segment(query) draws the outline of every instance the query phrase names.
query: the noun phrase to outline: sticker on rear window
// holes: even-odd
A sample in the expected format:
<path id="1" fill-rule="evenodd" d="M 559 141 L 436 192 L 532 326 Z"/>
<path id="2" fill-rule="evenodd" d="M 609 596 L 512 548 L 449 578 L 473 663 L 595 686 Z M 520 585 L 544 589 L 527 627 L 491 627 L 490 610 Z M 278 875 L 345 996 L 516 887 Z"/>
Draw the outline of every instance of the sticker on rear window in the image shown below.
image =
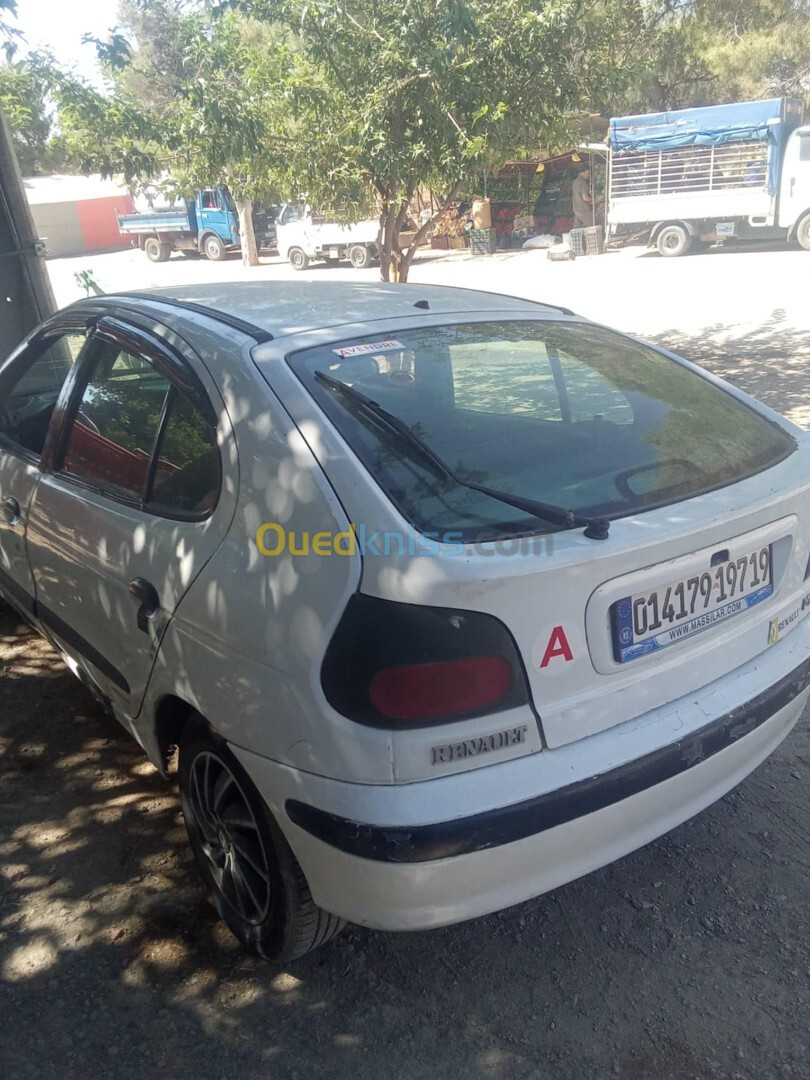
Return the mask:
<path id="1" fill-rule="evenodd" d="M 345 358 L 372 353 L 376 353 L 406 348 L 403 344 L 396 340 L 388 340 L 380 342 L 356 345 L 332 350 L 338 356 Z"/>

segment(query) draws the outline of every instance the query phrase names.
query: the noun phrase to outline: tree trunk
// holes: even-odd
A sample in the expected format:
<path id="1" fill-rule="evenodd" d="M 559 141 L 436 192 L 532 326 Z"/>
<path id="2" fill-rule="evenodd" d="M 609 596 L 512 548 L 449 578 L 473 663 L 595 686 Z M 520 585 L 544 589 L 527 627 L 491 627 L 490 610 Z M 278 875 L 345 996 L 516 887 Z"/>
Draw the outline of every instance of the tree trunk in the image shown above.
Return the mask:
<path id="1" fill-rule="evenodd" d="M 459 180 L 452 186 L 431 218 L 424 222 L 417 232 L 406 251 L 402 253 L 398 280 L 402 283 L 407 282 L 410 268 L 418 246 L 424 238 L 434 222 L 456 197 L 463 181 Z"/>
<path id="2" fill-rule="evenodd" d="M 243 266 L 259 266 L 258 252 L 252 219 L 253 203 L 251 199 L 236 199 L 238 213 L 240 240 Z"/>
<path id="3" fill-rule="evenodd" d="M 380 277 L 383 282 L 398 282 L 400 278 L 401 251 L 399 247 L 397 228 L 398 212 L 395 206 L 388 202 L 383 205 L 380 215 L 380 228 L 378 236 L 378 243 L 380 258 Z"/>

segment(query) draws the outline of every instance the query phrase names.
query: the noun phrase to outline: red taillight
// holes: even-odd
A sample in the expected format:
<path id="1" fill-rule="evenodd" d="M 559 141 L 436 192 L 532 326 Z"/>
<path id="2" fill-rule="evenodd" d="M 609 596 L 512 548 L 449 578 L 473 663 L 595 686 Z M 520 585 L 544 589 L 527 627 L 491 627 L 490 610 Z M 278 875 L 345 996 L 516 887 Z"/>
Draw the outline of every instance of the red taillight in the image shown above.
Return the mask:
<path id="1" fill-rule="evenodd" d="M 503 657 L 479 657 L 401 666 L 386 669 L 375 674 L 370 685 L 369 694 L 372 704 L 382 715 L 399 720 L 415 720 L 475 712 L 499 701 L 511 689 L 512 673 L 509 663 Z"/>

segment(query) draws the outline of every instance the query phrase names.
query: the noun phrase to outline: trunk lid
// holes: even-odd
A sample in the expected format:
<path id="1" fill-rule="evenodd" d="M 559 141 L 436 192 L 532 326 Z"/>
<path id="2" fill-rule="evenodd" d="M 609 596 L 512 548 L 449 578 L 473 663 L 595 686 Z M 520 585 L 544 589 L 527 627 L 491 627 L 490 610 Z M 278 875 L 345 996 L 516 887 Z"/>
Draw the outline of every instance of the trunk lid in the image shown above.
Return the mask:
<path id="1" fill-rule="evenodd" d="M 810 531 L 810 453 L 802 448 L 780 465 L 722 490 L 612 523 L 607 542 L 588 540 L 580 530 L 510 541 L 513 551 L 495 557 L 497 545 L 479 545 L 459 559 L 440 555 L 406 560 L 384 557 L 365 560 L 363 591 L 393 599 L 486 611 L 500 618 L 512 632 L 524 662 L 531 693 L 547 746 L 556 747 L 604 730 L 702 688 L 768 649 L 771 621 L 797 600 L 798 613 L 782 632 L 789 632 L 810 610 L 810 601 L 802 608 Z M 612 612 L 625 598 L 651 595 L 676 584 L 738 561 L 767 550 L 771 578 L 742 589 L 740 607 L 707 620 L 706 627 L 622 662 Z"/>

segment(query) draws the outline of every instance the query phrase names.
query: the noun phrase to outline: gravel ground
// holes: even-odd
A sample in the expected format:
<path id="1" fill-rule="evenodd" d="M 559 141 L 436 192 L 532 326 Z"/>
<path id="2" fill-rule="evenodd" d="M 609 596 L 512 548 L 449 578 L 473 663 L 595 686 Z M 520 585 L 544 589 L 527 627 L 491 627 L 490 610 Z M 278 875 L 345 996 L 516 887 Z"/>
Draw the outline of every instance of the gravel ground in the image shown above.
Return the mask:
<path id="1" fill-rule="evenodd" d="M 192 865 L 173 784 L 166 784 L 46 647 L 6 610 L 0 610 L 0 1076 L 96 1080 L 157 1077 L 232 1080 L 350 1077 L 354 1080 L 602 1080 L 761 1080 L 810 1077 L 808 908 L 810 728 L 807 715 L 775 755 L 737 789 L 694 820 L 637 853 L 537 900 L 467 924 L 425 934 L 393 935 L 352 928 L 321 952 L 278 969 L 244 955 L 215 918 Z M 810 335 L 795 304 L 795 252 L 748 254 L 744 280 L 757 271 L 756 303 L 724 291 L 714 321 L 699 321 L 703 284 L 744 254 L 678 260 L 679 296 L 694 295 L 670 330 L 674 302 L 653 318 L 662 278 L 673 281 L 671 263 L 615 258 L 634 282 L 632 301 L 611 321 L 654 337 L 735 381 L 801 422 L 810 417 Z M 605 297 L 588 286 L 595 269 L 567 263 L 573 306 L 604 318 Z M 500 266 L 490 287 L 509 288 L 508 273 L 523 282 L 527 267 L 549 273 L 538 259 Z M 430 271 L 461 281 L 474 272 L 464 263 Z M 776 255 L 784 261 L 785 287 L 771 273 Z"/>

